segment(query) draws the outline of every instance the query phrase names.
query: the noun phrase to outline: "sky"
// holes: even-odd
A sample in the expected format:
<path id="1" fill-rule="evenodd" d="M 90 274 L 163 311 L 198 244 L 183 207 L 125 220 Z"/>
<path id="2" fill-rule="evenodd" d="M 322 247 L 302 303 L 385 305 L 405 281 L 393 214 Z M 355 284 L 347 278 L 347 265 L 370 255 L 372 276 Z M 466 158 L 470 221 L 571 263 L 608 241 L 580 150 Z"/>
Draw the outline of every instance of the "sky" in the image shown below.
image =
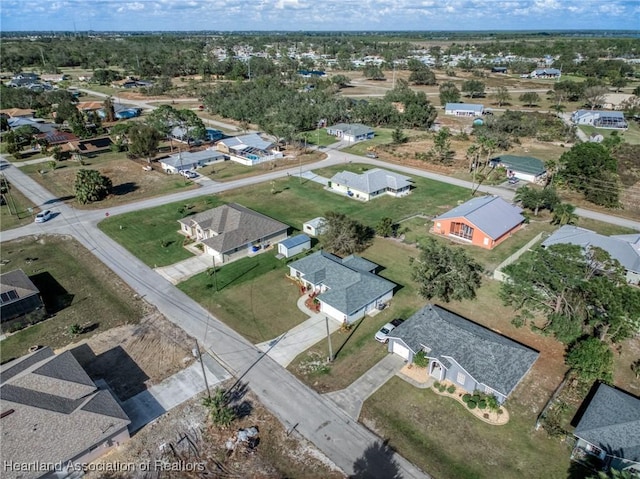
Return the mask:
<path id="1" fill-rule="evenodd" d="M 201 31 L 399 31 L 412 30 L 431 31 L 464 30 L 570 30 L 577 29 L 640 30 L 640 0 L 132 0 L 0 0 L 0 31 Z"/>

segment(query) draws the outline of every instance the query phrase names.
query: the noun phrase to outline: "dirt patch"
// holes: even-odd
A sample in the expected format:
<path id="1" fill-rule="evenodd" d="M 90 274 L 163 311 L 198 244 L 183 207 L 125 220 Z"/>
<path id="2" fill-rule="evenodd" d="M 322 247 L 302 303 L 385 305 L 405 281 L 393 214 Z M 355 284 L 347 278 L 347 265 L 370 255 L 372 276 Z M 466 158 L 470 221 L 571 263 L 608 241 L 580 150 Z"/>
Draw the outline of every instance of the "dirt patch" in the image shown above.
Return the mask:
<path id="1" fill-rule="evenodd" d="M 201 404 L 201 398 L 195 398 L 177 407 L 143 429 L 115 451 L 94 463 L 95 469 L 108 467 L 125 472 L 117 472 L 107 477 L 116 478 L 141 478 L 145 477 L 164 478 L 207 477 L 258 478 L 263 479 L 284 477 L 318 479 L 336 479 L 345 477 L 328 459 L 310 443 L 285 429 L 281 423 L 265 408 L 261 405 L 253 394 L 249 393 L 242 398 L 251 406 L 251 414 L 234 422 L 228 430 L 215 427 L 207 420 L 205 408 Z M 235 438 L 238 430 L 256 426 L 259 432 L 257 445 L 250 447 L 242 442 L 232 453 L 227 450 L 225 443 Z M 89 479 L 105 477 L 102 473 L 92 472 L 85 476 Z M 142 470 L 149 464 L 149 470 Z"/>
<path id="2" fill-rule="evenodd" d="M 77 343 L 67 346 L 62 350 L 71 350 L 76 358 L 93 380 L 104 379 L 115 394 L 123 401 L 171 376 L 194 361 L 191 348 L 196 342 L 180 328 L 167 320 L 158 311 L 144 317 L 139 324 L 130 324 L 114 328 Z"/>

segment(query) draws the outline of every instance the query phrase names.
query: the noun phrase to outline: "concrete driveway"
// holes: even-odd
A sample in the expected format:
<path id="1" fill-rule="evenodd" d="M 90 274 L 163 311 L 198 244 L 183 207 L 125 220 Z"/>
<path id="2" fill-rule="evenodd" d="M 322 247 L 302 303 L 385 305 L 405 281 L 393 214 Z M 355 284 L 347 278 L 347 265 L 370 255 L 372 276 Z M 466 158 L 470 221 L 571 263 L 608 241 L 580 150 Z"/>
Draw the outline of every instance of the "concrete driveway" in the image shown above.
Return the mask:
<path id="1" fill-rule="evenodd" d="M 174 285 L 187 279 L 212 267 L 212 256 L 201 254 L 191 258 L 178 262 L 168 266 L 154 268 L 155 271 Z"/>
<path id="2" fill-rule="evenodd" d="M 200 362 L 196 360 L 193 364 L 158 384 L 136 395 L 121 404 L 131 421 L 129 432 L 133 433 L 170 410 L 204 391 L 206 387 Z M 225 370 L 206 353 L 203 358 L 209 388 L 213 392 L 216 385 L 232 376 Z"/>
<path id="3" fill-rule="evenodd" d="M 326 396 L 330 398 L 353 419 L 358 420 L 363 403 L 369 397 L 383 385 L 392 377 L 398 373 L 405 364 L 405 361 L 399 356 L 395 354 L 389 354 L 345 389 L 325 394 Z M 379 347 L 386 347 L 382 345 Z"/>

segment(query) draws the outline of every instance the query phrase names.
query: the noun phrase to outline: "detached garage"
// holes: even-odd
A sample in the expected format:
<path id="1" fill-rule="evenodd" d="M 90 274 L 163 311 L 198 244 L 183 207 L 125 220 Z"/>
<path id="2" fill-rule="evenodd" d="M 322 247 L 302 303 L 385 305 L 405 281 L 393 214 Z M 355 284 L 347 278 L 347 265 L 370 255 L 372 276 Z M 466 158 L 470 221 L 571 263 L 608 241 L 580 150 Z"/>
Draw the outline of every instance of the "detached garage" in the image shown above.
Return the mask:
<path id="1" fill-rule="evenodd" d="M 287 258 L 294 256 L 302 252 L 311 248 L 311 242 L 309 237 L 305 234 L 301 234 L 286 239 L 279 243 L 278 244 L 278 251 L 279 255 L 282 255 Z"/>

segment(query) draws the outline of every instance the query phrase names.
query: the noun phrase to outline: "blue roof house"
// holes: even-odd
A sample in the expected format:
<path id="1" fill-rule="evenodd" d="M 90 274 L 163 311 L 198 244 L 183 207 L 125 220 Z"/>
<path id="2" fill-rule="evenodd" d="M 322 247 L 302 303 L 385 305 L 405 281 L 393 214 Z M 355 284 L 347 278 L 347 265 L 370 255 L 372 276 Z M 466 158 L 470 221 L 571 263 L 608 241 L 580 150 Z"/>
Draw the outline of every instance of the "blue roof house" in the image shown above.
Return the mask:
<path id="1" fill-rule="evenodd" d="M 424 351 L 429 360 L 428 374 L 439 381 L 448 381 L 469 392 L 479 391 L 494 395 L 499 403 L 503 403 L 533 366 L 538 356 L 538 352 L 451 312 L 435 305 L 427 305 L 394 329 L 389 336 L 388 350 L 411 363 L 418 352 Z"/>
<path id="2" fill-rule="evenodd" d="M 289 276 L 300 283 L 308 292 L 316 298 L 320 304 L 320 312 L 341 323 L 349 324 L 376 310 L 391 300 L 394 292 L 395 284 L 375 274 L 378 265 L 355 255 L 340 258 L 324 251 L 319 251 L 289 264 L 290 271 Z"/>

